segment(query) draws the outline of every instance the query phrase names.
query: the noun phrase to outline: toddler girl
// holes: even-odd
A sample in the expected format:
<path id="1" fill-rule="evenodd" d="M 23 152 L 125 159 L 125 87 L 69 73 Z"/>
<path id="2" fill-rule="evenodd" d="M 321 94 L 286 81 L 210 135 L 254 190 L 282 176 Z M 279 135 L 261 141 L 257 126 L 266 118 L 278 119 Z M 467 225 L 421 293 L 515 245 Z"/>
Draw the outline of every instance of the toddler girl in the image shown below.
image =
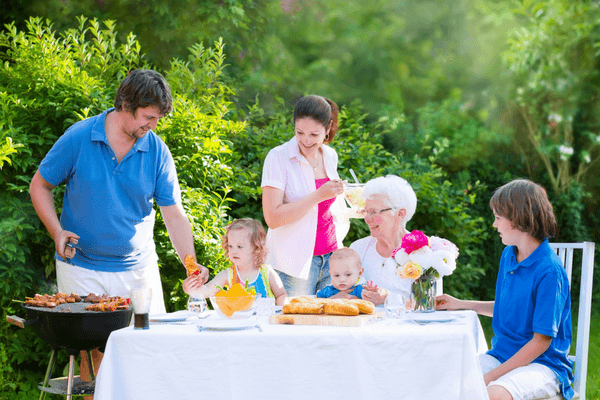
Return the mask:
<path id="1" fill-rule="evenodd" d="M 217 274 L 212 280 L 203 285 L 201 280 L 194 274 L 183 281 L 183 290 L 190 295 L 198 297 L 208 297 L 215 294 L 220 290 L 216 287 L 230 286 L 236 283 L 244 284 L 247 280 L 250 286 L 254 286 L 256 293 L 266 297 L 274 297 L 277 305 L 283 305 L 287 297 L 287 294 L 280 278 L 271 266 L 263 264 L 266 254 L 266 234 L 262 225 L 259 221 L 250 218 L 246 218 L 233 221 L 227 227 L 222 246 L 233 265 Z"/>

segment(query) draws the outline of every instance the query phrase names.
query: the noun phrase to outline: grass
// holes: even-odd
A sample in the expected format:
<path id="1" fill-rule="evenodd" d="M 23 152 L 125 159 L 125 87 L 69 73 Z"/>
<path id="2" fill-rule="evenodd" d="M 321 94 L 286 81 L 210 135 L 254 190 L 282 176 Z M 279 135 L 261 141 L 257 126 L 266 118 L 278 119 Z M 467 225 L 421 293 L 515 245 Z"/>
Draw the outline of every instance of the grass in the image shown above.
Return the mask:
<path id="1" fill-rule="evenodd" d="M 600 310 L 592 308 L 591 323 L 589 345 L 586 396 L 586 400 L 600 400 Z M 480 316 L 480 320 L 488 343 L 488 348 L 491 348 L 491 339 L 493 335 L 492 329 L 491 318 Z M 576 317 L 575 316 L 572 324 L 575 332 L 577 324 Z M 571 354 L 575 353 L 575 340 L 571 349 Z"/>

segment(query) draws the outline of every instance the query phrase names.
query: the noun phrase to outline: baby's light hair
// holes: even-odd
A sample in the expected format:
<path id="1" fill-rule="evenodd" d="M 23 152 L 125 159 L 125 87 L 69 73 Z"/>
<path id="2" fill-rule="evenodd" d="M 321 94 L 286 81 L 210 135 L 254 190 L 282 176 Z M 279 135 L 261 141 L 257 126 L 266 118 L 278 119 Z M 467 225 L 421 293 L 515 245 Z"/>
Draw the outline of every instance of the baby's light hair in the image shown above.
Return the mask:
<path id="1" fill-rule="evenodd" d="M 236 219 L 225 227 L 226 232 L 222 239 L 222 246 L 228 256 L 229 256 L 228 249 L 228 240 L 227 236 L 230 231 L 235 230 L 247 230 L 249 234 L 249 241 L 254 247 L 254 255 L 255 265 L 260 267 L 263 264 L 267 254 L 266 239 L 266 232 L 261 222 L 251 218 Z"/>
<path id="2" fill-rule="evenodd" d="M 329 259 L 330 266 L 332 261 L 336 262 L 339 261 L 346 261 L 347 265 L 354 267 L 358 270 L 362 267 L 361 262 L 360 256 L 355 250 L 350 248 L 344 247 L 333 252 Z"/>

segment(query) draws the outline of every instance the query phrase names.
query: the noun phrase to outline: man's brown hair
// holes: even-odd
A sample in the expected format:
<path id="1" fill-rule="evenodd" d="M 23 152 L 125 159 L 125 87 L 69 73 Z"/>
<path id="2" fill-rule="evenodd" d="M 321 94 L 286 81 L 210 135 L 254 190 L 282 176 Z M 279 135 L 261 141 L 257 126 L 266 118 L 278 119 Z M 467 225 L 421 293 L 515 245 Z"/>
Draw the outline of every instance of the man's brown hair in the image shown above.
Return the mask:
<path id="1" fill-rule="evenodd" d="M 512 227 L 528 234 L 541 242 L 546 238 L 555 236 L 558 228 L 551 204 L 547 196 L 546 190 L 540 185 L 526 179 L 518 179 L 510 182 L 497 189 L 492 196 L 489 203 L 494 213 L 508 219 L 511 223 Z"/>
<path id="2" fill-rule="evenodd" d="M 153 70 L 148 70 L 138 69 L 130 72 L 128 76 L 121 82 L 116 94 L 114 104 L 116 110 L 121 112 L 124 108 L 135 116 L 137 109 L 152 106 L 156 107 L 163 116 L 172 111 L 172 99 L 170 87 L 164 77 L 159 73 Z"/>

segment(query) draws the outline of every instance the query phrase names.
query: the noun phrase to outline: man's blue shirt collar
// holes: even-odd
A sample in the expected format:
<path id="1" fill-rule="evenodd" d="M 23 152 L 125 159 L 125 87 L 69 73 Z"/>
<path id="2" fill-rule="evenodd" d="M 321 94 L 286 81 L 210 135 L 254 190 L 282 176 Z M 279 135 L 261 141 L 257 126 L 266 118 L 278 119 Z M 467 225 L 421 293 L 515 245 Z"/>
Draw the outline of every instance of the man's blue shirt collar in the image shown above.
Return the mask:
<path id="1" fill-rule="evenodd" d="M 110 112 L 116 109 L 113 107 L 103 112 L 97 120 L 94 125 L 91 132 L 91 140 L 93 141 L 102 142 L 109 145 L 106 135 L 105 126 L 105 121 L 106 115 Z M 133 148 L 137 151 L 148 152 L 149 150 L 149 140 L 148 138 L 151 131 L 150 129 L 142 138 L 137 140 Z"/>

